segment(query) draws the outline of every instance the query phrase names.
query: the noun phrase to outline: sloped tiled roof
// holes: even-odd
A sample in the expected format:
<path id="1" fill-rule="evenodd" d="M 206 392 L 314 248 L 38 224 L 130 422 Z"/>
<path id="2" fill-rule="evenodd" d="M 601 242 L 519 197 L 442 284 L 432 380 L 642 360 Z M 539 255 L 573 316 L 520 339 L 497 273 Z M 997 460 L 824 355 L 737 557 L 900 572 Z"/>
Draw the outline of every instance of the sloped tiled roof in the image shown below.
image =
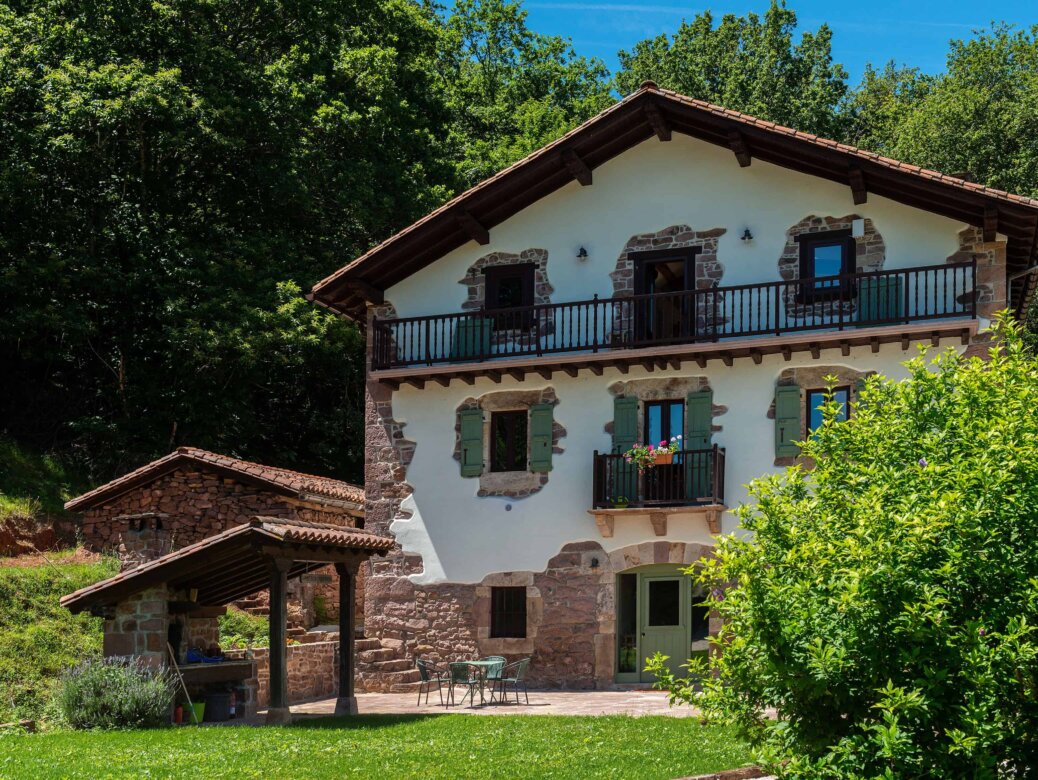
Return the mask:
<path id="1" fill-rule="evenodd" d="M 262 486 L 281 494 L 319 502 L 324 499 L 360 504 L 364 502 L 364 488 L 339 480 L 297 472 L 247 461 L 192 447 L 181 447 L 170 454 L 115 479 L 67 502 L 65 508 L 71 511 L 79 511 L 103 504 L 133 488 L 146 484 L 179 467 L 189 465 L 212 469 L 234 478 Z"/>
<path id="2" fill-rule="evenodd" d="M 329 565 L 329 553 L 360 555 L 384 554 L 394 546 L 394 540 L 361 529 L 279 518 L 255 517 L 247 524 L 239 525 L 62 597 L 59 603 L 76 613 L 100 605 L 111 605 L 126 597 L 163 583 L 175 588 L 197 590 L 200 605 L 221 605 L 252 594 L 268 585 L 270 580 L 269 557 L 273 553 L 295 561 L 288 575 L 292 577 Z M 231 566 L 239 574 L 228 581 L 227 572 Z"/>
<path id="3" fill-rule="evenodd" d="M 317 283 L 307 297 L 319 304 L 364 323 L 365 301 L 472 239 L 472 224 L 488 231 L 526 207 L 574 180 L 574 157 L 587 172 L 650 137 L 677 131 L 722 146 L 739 145 L 748 159 L 754 158 L 851 186 L 851 180 L 863 180 L 866 191 L 980 227 L 995 220 L 998 231 L 1009 236 L 1009 272 L 1025 270 L 1035 262 L 1038 201 L 904 162 L 682 95 L 647 81 L 641 88 L 573 130 L 447 202 Z M 1014 301 L 1020 307 L 1031 292 L 1033 274 L 1014 293 Z"/>

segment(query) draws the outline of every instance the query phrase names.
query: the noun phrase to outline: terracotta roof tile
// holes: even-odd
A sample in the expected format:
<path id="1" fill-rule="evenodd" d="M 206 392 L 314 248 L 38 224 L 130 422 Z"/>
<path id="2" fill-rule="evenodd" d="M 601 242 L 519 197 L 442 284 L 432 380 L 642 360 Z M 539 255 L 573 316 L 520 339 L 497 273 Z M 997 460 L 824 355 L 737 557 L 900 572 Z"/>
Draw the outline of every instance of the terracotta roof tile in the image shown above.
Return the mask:
<path id="1" fill-rule="evenodd" d="M 65 508 L 71 511 L 80 511 L 100 504 L 136 486 L 150 482 L 181 465 L 195 464 L 203 467 L 207 466 L 262 482 L 283 493 L 319 502 L 324 499 L 360 504 L 364 502 L 364 489 L 343 481 L 255 463 L 192 447 L 180 447 L 174 452 L 104 484 L 66 503 Z"/>

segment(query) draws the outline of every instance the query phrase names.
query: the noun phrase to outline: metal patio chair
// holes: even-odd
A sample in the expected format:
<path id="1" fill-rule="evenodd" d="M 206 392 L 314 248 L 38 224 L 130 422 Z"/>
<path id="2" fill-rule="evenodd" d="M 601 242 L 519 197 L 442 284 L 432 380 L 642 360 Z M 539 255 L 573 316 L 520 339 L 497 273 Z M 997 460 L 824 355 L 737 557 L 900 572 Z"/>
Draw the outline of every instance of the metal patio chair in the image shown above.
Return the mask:
<path id="1" fill-rule="evenodd" d="M 495 662 L 485 668 L 485 675 L 484 679 L 486 684 L 490 686 L 491 703 L 493 702 L 496 683 L 500 676 L 507 662 L 507 658 L 500 656 L 488 656 L 480 659 L 480 661 L 487 662 Z"/>
<path id="2" fill-rule="evenodd" d="M 428 705 L 430 691 L 434 684 L 439 692 L 441 707 L 444 703 L 442 689 L 442 685 L 447 679 L 448 675 L 443 669 L 428 661 L 420 659 L 416 659 L 416 665 L 420 673 L 420 681 L 418 693 L 418 705 L 421 706 L 423 692 L 425 693 L 426 701 Z"/>
<path id="3" fill-rule="evenodd" d="M 527 685 L 525 677 L 530 661 L 529 657 L 505 666 L 497 680 L 497 685 L 501 694 L 501 701 L 507 696 L 507 689 L 510 684 L 513 688 L 516 696 L 516 703 L 519 704 L 519 690 L 522 689 L 526 699 L 526 703 L 529 704 Z"/>
<path id="4" fill-rule="evenodd" d="M 449 670 L 447 708 L 454 703 L 454 689 L 459 686 L 467 688 L 467 692 L 462 698 L 458 705 L 462 704 L 467 696 L 470 700 L 470 707 L 474 707 L 474 692 L 482 690 L 483 680 L 481 670 L 467 662 L 452 662 L 448 664 Z"/>

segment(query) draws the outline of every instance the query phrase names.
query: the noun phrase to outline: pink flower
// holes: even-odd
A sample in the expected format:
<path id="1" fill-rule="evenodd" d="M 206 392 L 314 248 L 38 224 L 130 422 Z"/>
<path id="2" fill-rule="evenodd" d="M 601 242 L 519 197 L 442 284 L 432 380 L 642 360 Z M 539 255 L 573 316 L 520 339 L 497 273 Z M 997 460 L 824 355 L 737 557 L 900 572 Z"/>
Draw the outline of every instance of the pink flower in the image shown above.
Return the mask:
<path id="1" fill-rule="evenodd" d="M 649 451 L 653 451 L 654 449 L 653 445 L 651 444 L 649 444 L 647 448 Z"/>
<path id="2" fill-rule="evenodd" d="M 659 444 L 660 447 L 665 447 L 667 446 L 667 442 L 666 440 L 662 440 Z"/>

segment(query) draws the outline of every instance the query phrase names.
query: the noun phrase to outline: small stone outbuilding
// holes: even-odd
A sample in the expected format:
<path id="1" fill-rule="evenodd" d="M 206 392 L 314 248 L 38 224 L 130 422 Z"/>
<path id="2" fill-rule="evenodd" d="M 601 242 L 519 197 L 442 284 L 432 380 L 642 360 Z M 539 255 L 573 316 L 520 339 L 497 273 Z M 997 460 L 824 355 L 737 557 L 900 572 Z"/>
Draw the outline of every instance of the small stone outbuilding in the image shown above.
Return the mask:
<path id="1" fill-rule="evenodd" d="M 81 515 L 81 533 L 87 548 L 117 554 L 125 571 L 248 522 L 258 516 L 357 528 L 364 527 L 364 491 L 360 487 L 338 480 L 251 462 L 192 447 L 180 447 L 175 451 L 69 501 L 64 508 Z M 290 634 L 301 639 L 306 629 L 323 622 L 336 623 L 339 615 L 339 587 L 334 568 L 329 565 L 292 582 L 288 601 Z M 267 591 L 262 591 L 239 603 L 241 607 L 262 615 L 267 609 Z M 357 583 L 357 622 L 363 624 L 363 581 Z"/>

